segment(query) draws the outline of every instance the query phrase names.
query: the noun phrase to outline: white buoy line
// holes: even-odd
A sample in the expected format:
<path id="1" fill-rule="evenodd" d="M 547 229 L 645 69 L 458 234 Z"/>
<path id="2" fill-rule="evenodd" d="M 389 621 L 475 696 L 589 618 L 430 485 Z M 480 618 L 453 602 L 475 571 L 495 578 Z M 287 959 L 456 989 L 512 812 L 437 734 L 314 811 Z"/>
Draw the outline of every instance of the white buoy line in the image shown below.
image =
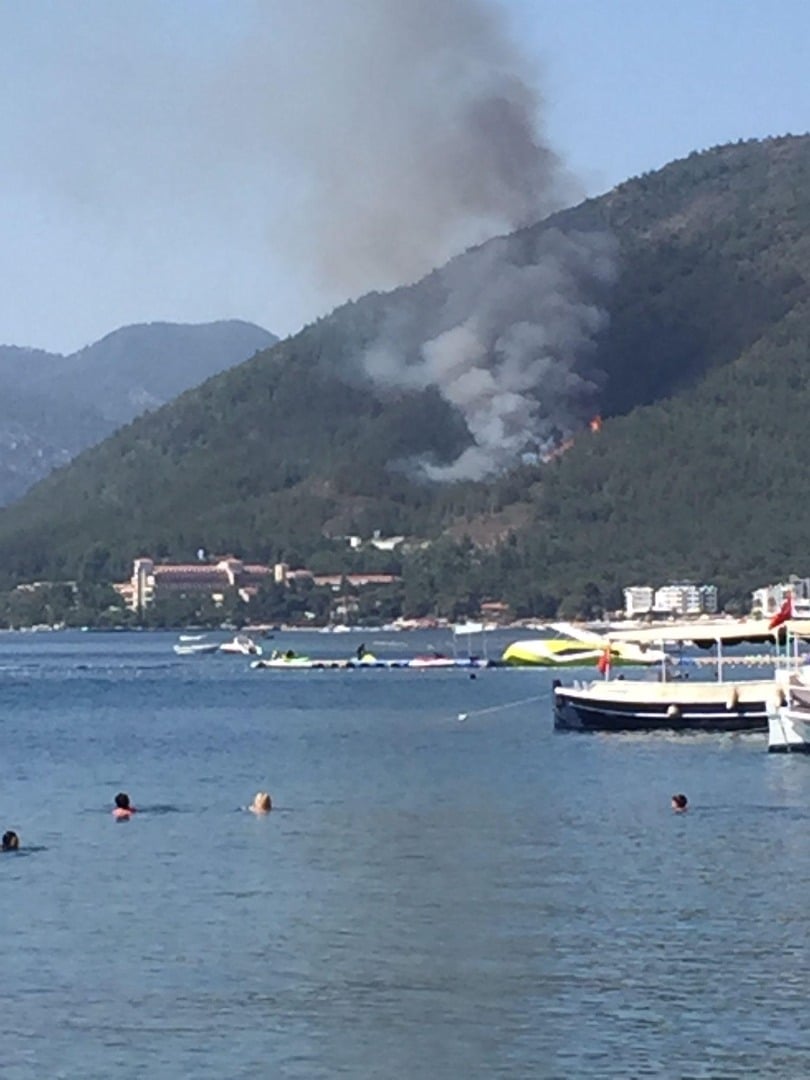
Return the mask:
<path id="1" fill-rule="evenodd" d="M 532 703 L 548 697 L 548 694 L 541 694 L 507 703 L 476 710 L 469 712 L 461 712 L 457 714 L 457 722 L 464 722 L 471 717 L 477 717 L 515 707 Z"/>

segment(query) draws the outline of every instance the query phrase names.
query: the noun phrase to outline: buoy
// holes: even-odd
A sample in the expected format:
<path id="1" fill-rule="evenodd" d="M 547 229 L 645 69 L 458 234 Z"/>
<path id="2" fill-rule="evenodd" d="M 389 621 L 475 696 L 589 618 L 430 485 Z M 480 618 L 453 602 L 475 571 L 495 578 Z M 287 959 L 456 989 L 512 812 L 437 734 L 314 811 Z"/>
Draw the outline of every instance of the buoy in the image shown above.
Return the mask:
<path id="1" fill-rule="evenodd" d="M 726 710 L 733 710 L 737 708 L 739 703 L 739 692 L 736 686 L 731 689 L 731 690 L 726 702 Z"/>
<path id="2" fill-rule="evenodd" d="M 666 714 L 668 718 L 674 719 L 680 717 L 680 709 L 676 704 L 671 704 L 668 708 Z"/>

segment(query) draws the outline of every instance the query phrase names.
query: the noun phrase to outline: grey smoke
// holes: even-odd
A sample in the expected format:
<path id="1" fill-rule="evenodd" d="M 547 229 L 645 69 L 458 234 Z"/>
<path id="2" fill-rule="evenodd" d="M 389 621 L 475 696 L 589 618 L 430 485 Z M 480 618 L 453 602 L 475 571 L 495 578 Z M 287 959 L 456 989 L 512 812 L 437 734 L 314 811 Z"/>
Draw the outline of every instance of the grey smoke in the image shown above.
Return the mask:
<path id="1" fill-rule="evenodd" d="M 470 246 L 538 221 L 579 194 L 542 134 L 541 104 L 531 64 L 510 38 L 503 9 L 493 0 L 315 0 L 285 11 L 256 35 L 253 60 L 240 56 L 240 79 L 268 72 L 285 92 L 261 97 L 270 144 L 299 172 L 301 184 L 273 235 L 288 256 L 316 268 L 326 287 L 343 295 L 410 282 Z M 607 316 L 595 301 L 613 274 L 612 244 L 604 235 L 565 235 L 554 229 L 540 237 L 528 259 L 515 260 L 508 242 L 493 241 L 450 264 L 441 274 L 447 297 L 437 320 L 422 310 L 400 311 L 364 358 L 365 370 L 379 383 L 393 389 L 434 386 L 464 417 L 474 443 L 452 466 L 421 465 L 430 479 L 478 479 L 507 467 L 526 450 L 539 450 L 556 435 L 568 435 L 594 410 L 600 383 L 586 361 Z M 258 130 L 255 141 L 268 145 Z"/>
<path id="2" fill-rule="evenodd" d="M 595 336 L 606 326 L 607 315 L 597 303 L 585 300 L 586 295 L 599 296 L 615 276 L 615 242 L 606 233 L 564 233 L 553 227 L 537 233 L 530 253 L 519 262 L 517 245 L 501 237 L 451 263 L 440 275 L 448 296 L 427 340 L 418 341 L 424 323 L 418 310 L 397 316 L 365 356 L 365 366 L 374 381 L 389 388 L 412 389 L 432 385 L 463 414 L 474 443 L 451 465 L 420 464 L 424 474 L 435 480 L 479 479 L 511 466 L 525 451 L 543 452 L 553 440 L 570 436 L 597 410 L 603 374 L 589 367 Z"/>
<path id="3" fill-rule="evenodd" d="M 282 213 L 271 221 L 273 243 L 282 247 L 286 256 L 315 270 L 329 293 L 344 296 L 410 282 L 471 245 L 550 213 L 570 196 L 570 186 L 553 151 L 538 135 L 541 106 L 531 63 L 509 39 L 505 9 L 495 0 L 314 0 L 294 5 L 284 0 L 257 0 L 248 40 L 240 39 L 230 67 L 222 73 L 207 111 L 206 130 L 214 124 L 216 153 L 230 159 L 256 154 L 266 159 L 269 172 L 282 170 L 289 196 Z"/>
<path id="4" fill-rule="evenodd" d="M 437 315 L 399 298 L 386 327 L 363 360 L 373 380 L 393 390 L 434 386 L 464 417 L 474 444 L 449 466 L 422 463 L 424 474 L 435 479 L 479 478 L 508 467 L 526 450 L 540 451 L 547 442 L 577 429 L 596 409 L 601 377 L 589 367 L 593 341 L 607 319 L 597 300 L 613 274 L 613 247 L 606 236 L 548 231 L 516 254 L 509 242 L 490 239 L 539 221 L 579 195 L 542 132 L 542 109 L 533 66 L 510 36 L 505 9 L 495 0 L 314 0 L 293 6 L 258 2 L 251 46 L 241 49 L 217 106 L 225 116 L 218 145 L 274 153 L 297 178 L 283 219 L 274 223 L 273 237 L 289 259 L 316 269 L 329 291 L 342 296 L 411 282 L 464 250 L 490 240 L 447 265 L 439 274 L 446 299 Z M 252 86 L 256 105 L 239 121 L 228 95 Z"/>
<path id="5" fill-rule="evenodd" d="M 40 109 L 46 127 L 29 129 L 9 157 L 9 170 L 58 188 L 70 213 L 53 217 L 74 222 L 69 239 L 80 246 L 91 236 L 105 257 L 94 267 L 99 291 L 114 281 L 124 296 L 107 297 L 105 310 L 116 310 L 155 279 L 155 297 L 181 292 L 243 313 L 282 293 L 290 309 L 299 303 L 301 272 L 318 281 L 325 304 L 414 280 L 468 248 L 541 219 L 580 195 L 544 136 L 535 66 L 510 37 L 504 6 L 496 0 L 243 0 L 207 5 L 219 31 L 201 46 L 187 28 L 192 4 L 167 5 L 161 0 L 83 0 L 81 20 L 63 16 L 64 35 L 44 19 L 8 37 L 16 53 L 59 63 L 63 76 L 58 103 Z M 475 445 L 449 469 L 426 469 L 434 477 L 482 476 L 507 466 L 524 447 L 539 447 L 556 431 L 574 430 L 598 393 L 600 376 L 590 370 L 589 350 L 606 317 L 597 304 L 601 286 L 613 274 L 610 246 L 603 236 L 563 236 L 557 232 L 517 258 L 507 243 L 491 242 L 450 263 L 441 273 L 446 298 L 439 313 L 403 308 L 366 356 L 367 370 L 391 388 L 432 385 L 464 415 Z M 268 251 L 284 275 L 256 273 Z M 37 65 L 23 66 L 37 90 Z M 188 256 L 216 251 L 219 261 Z M 7 20 L 23 8 L 8 4 Z M 162 306 L 144 316 L 170 315 Z"/>

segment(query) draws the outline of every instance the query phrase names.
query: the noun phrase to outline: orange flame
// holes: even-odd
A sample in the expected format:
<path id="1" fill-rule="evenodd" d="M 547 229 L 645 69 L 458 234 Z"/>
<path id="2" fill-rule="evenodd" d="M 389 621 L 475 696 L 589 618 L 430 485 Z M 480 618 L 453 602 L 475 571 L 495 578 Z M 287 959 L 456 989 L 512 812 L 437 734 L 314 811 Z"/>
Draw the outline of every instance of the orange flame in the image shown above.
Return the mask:
<path id="1" fill-rule="evenodd" d="M 574 445 L 574 438 L 569 438 L 548 450 L 543 456 L 542 460 L 547 463 L 556 459 L 561 456 Z"/>

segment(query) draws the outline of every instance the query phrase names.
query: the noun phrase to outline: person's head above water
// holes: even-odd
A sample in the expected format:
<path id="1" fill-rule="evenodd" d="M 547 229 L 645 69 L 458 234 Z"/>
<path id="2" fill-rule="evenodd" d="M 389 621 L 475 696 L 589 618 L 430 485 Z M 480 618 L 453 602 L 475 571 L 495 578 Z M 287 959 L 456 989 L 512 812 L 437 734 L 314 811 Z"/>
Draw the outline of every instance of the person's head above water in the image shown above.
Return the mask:
<path id="1" fill-rule="evenodd" d="M 683 793 L 673 794 L 671 801 L 672 809 L 677 812 L 682 812 L 686 810 L 688 805 L 687 797 Z"/>
<path id="2" fill-rule="evenodd" d="M 131 804 L 128 794 L 124 792 L 119 792 L 114 798 L 115 806 L 113 810 L 113 815 L 116 819 L 123 820 L 129 819 L 136 810 Z"/>
<path id="3" fill-rule="evenodd" d="M 15 831 L 9 830 L 4 833 L 2 837 L 2 851 L 13 851 L 19 849 L 19 838 Z"/>
<path id="4" fill-rule="evenodd" d="M 249 809 L 255 813 L 268 813 L 272 808 L 272 803 L 270 795 L 265 792 L 257 792 Z"/>

